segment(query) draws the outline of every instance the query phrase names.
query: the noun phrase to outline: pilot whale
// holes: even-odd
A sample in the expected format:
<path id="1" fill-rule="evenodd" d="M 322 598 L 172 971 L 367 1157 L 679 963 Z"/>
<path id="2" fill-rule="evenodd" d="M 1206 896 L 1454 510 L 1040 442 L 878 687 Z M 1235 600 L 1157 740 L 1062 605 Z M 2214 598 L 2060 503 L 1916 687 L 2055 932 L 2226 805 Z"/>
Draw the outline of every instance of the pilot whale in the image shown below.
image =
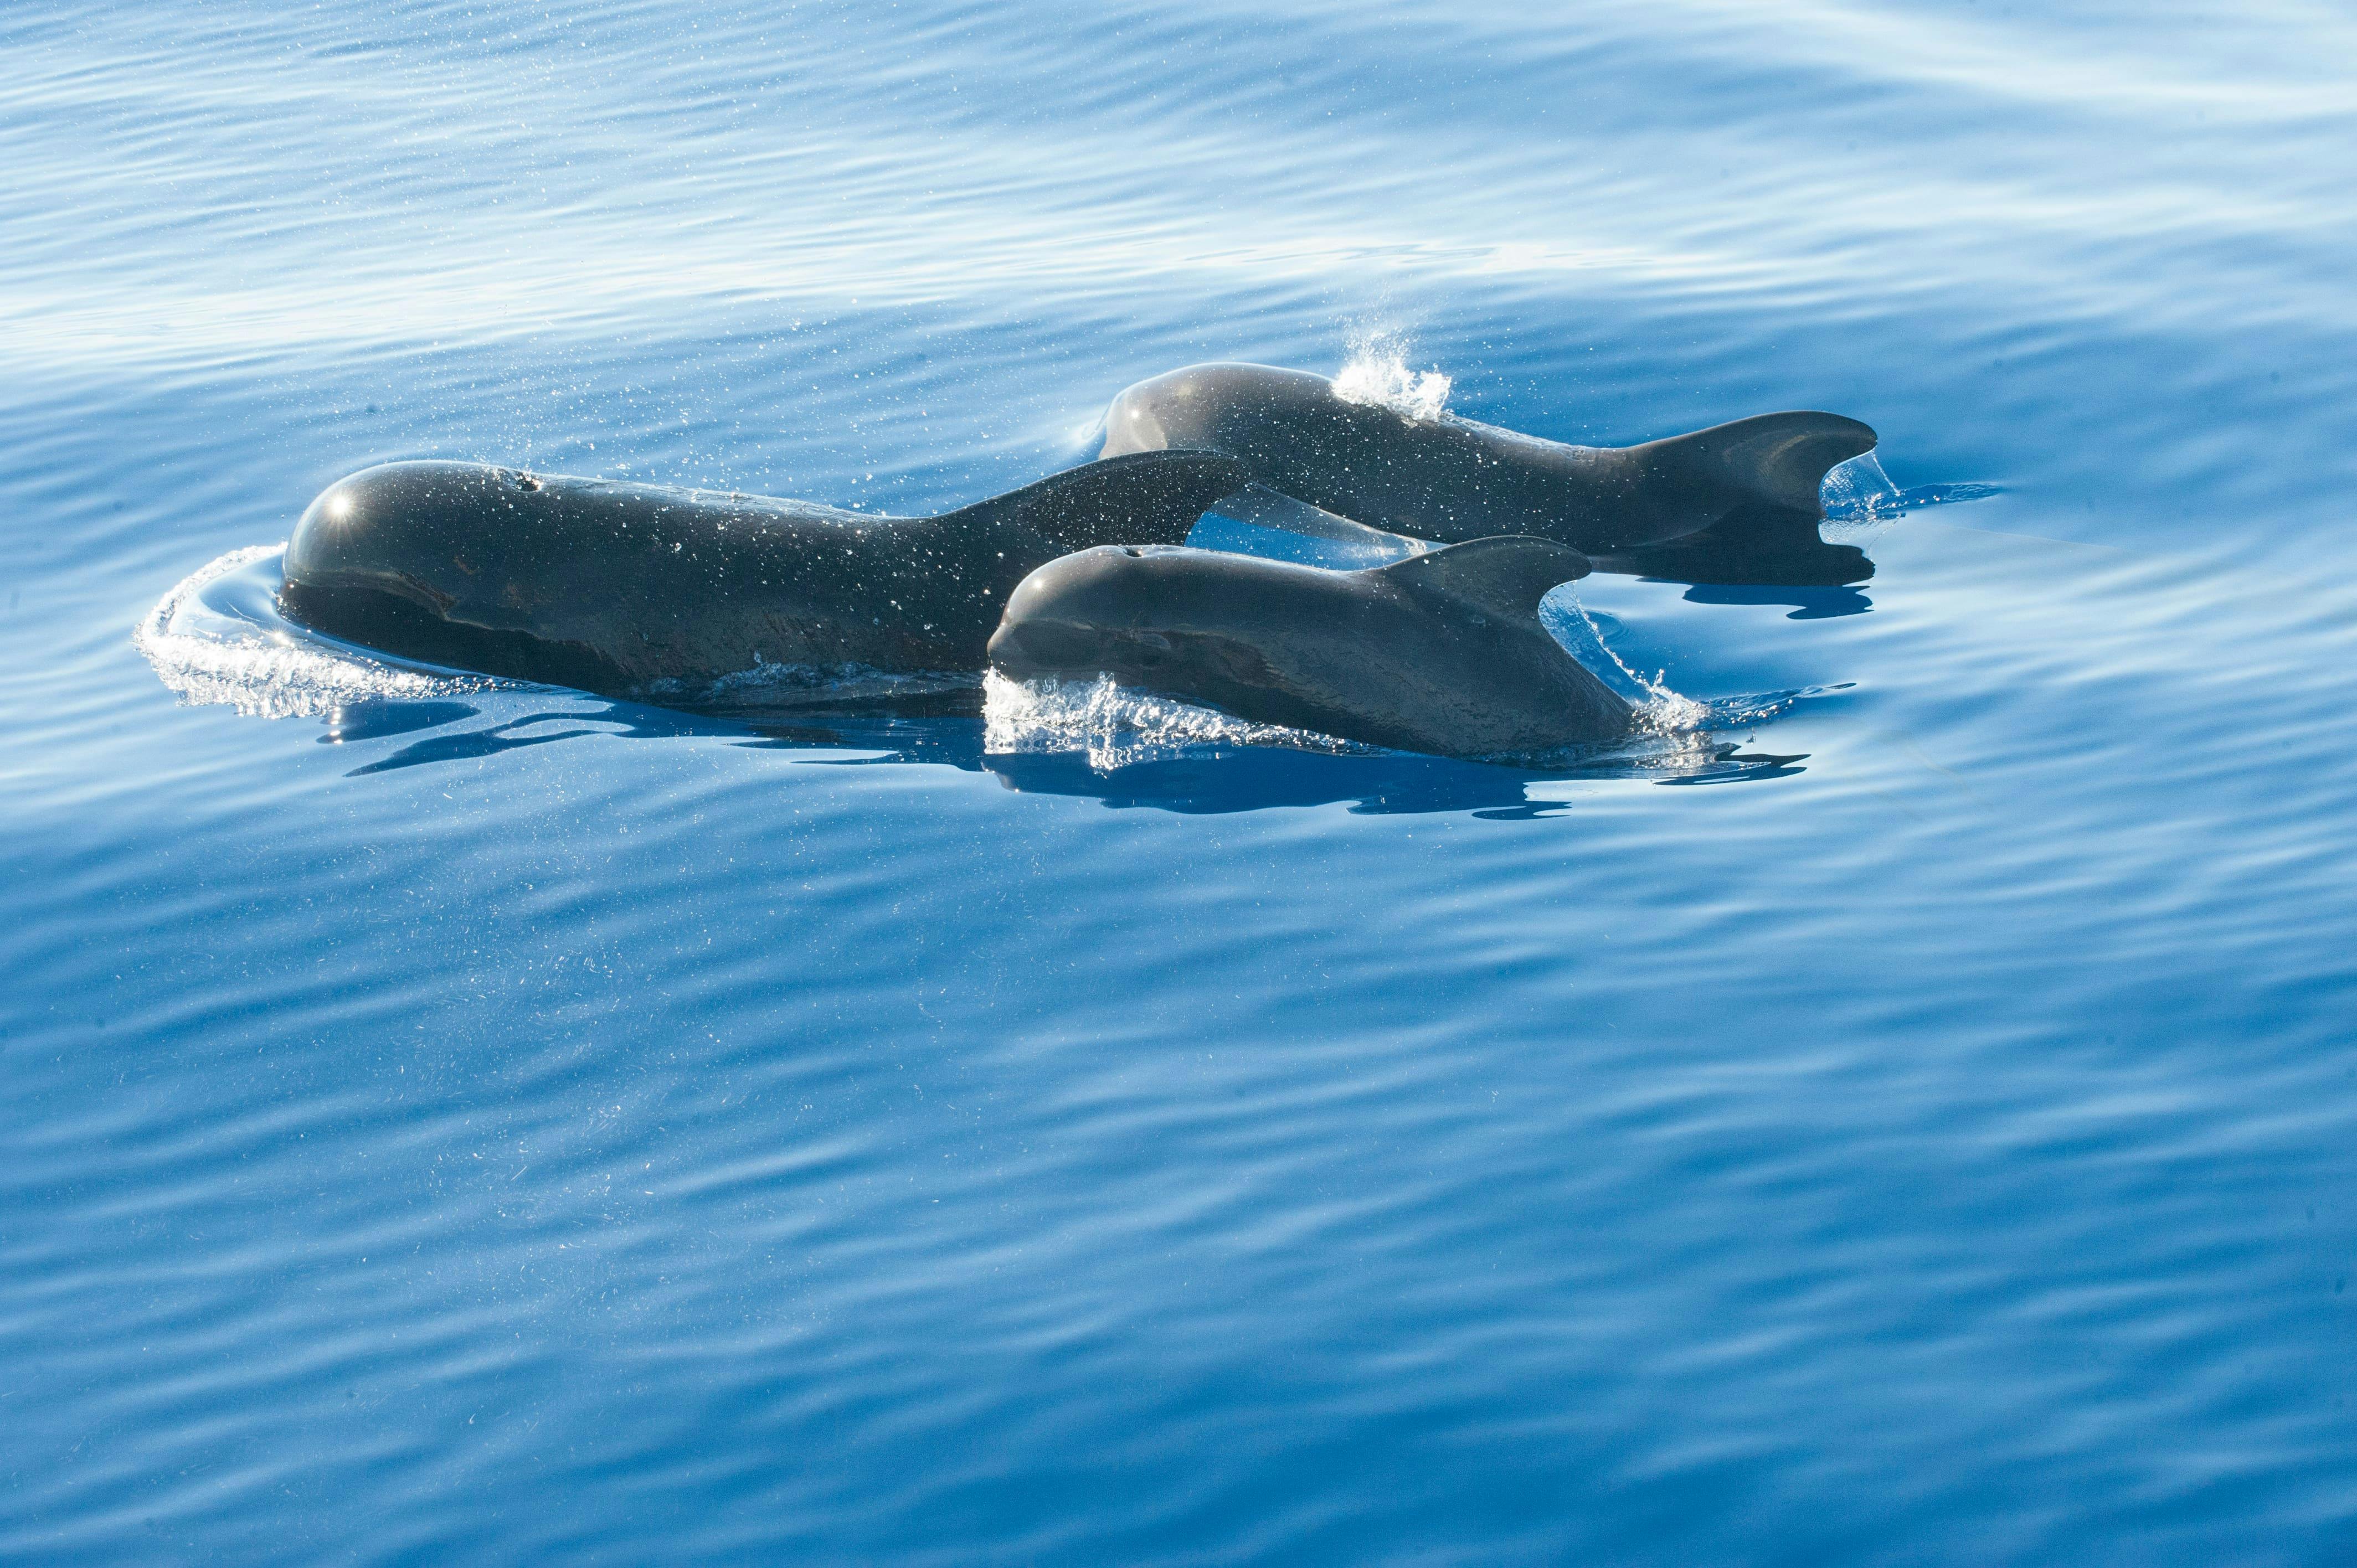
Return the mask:
<path id="1" fill-rule="evenodd" d="M 1862 551 L 1822 541 L 1820 483 L 1833 466 L 1873 449 L 1878 437 L 1868 425 L 1830 413 L 1774 413 L 1620 449 L 1564 445 L 1448 414 L 1413 419 L 1385 405 L 1348 400 L 1322 375 L 1252 364 L 1211 363 L 1182 369 L 1134 384 L 1116 396 L 1104 417 L 1103 456 L 1176 448 L 1216 450 L 1243 462 L 1256 484 L 1361 524 L 1425 540 L 1450 542 L 1500 534 L 1542 535 L 1578 548 L 1604 569 L 1708 583 L 1830 585 L 1866 580 L 1874 569 Z"/>
<path id="2" fill-rule="evenodd" d="M 978 671 L 1007 595 L 1028 572 L 1054 557 L 1111 541 L 1181 541 L 1211 501 L 1244 482 L 1239 465 L 1222 456 L 1170 450 L 1090 464 L 939 517 L 902 518 L 848 511 L 795 500 L 551 475 L 464 462 L 404 462 L 365 469 L 330 486 L 303 513 L 285 553 L 282 607 L 298 623 L 399 656 L 619 695 L 662 680 L 706 681 L 764 662 L 829 667 L 853 662 L 887 671 Z"/>
<path id="3" fill-rule="evenodd" d="M 1112 678 L 1122 685 L 1222 709 L 1246 719 L 1302 728 L 1393 748 L 1459 757 L 1523 756 L 1623 736 L 1632 722 L 1631 707 L 1556 643 L 1537 619 L 1537 607 L 1550 588 L 1587 574 L 1587 558 L 1565 544 L 1528 536 L 1476 540 L 1373 568 L 1346 572 L 1198 549 L 1131 545 L 1097 547 L 1046 564 L 1017 585 L 988 648 L 992 666 L 1017 680 Z"/>

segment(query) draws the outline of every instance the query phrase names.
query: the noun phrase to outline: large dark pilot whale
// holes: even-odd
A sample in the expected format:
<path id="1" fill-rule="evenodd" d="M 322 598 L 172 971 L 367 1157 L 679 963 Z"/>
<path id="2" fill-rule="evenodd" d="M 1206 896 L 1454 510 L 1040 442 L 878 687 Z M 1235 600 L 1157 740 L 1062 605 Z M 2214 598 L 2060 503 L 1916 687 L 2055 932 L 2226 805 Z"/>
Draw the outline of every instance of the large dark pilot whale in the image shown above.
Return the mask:
<path id="1" fill-rule="evenodd" d="M 1240 466 L 1221 456 L 1168 450 L 1089 464 L 991 499 L 934 517 L 901 518 L 847 511 L 801 501 L 524 472 L 468 462 L 404 462 L 366 469 L 328 487 L 302 515 L 285 553 L 282 606 L 294 619 L 329 634 L 408 658 L 610 693 L 630 693 L 661 680 L 705 681 L 764 663 L 834 667 L 852 662 L 886 671 L 979 671 L 1007 595 L 1028 572 L 1059 555 L 1109 542 L 1181 541 L 1211 503 L 1244 482 Z"/>
<path id="2" fill-rule="evenodd" d="M 1451 415 L 1413 419 L 1386 405 L 1345 400 L 1325 376 L 1254 364 L 1195 365 L 1139 382 L 1117 395 L 1105 415 L 1104 456 L 1179 448 L 1221 451 L 1241 461 L 1260 486 L 1362 524 L 1425 540 L 1450 542 L 1506 533 L 1544 536 L 1577 547 L 1604 569 L 1708 583 L 1831 585 L 1865 580 L 1874 569 L 1861 550 L 1822 541 L 1820 484 L 1831 467 L 1876 446 L 1871 427 L 1830 413 L 1774 413 L 1620 449 L 1558 444 Z"/>
<path id="3" fill-rule="evenodd" d="M 1199 549 L 1106 545 L 1044 564 L 1017 585 L 988 648 L 992 666 L 1018 680 L 1112 677 L 1122 685 L 1222 709 L 1249 720 L 1288 725 L 1404 750 L 1462 757 L 1523 756 L 1622 736 L 1631 725 L 1631 708 L 1552 639 L 1536 616 L 1547 591 L 1590 570 L 1586 557 L 1562 543 L 1525 536 L 1476 540 L 1372 569 L 1340 571 Z"/>

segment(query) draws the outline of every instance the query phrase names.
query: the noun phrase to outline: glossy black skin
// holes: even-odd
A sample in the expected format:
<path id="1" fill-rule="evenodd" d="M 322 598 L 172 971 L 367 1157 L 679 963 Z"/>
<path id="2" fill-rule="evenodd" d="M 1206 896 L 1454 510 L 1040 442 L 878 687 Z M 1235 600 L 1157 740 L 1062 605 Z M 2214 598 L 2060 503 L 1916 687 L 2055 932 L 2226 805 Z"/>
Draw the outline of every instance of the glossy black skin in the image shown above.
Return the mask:
<path id="1" fill-rule="evenodd" d="M 1629 705 L 1573 659 L 1540 625 L 1535 607 L 1550 586 L 1585 575 L 1587 564 L 1577 552 L 1544 540 L 1485 540 L 1381 568 L 1342 572 L 1204 550 L 1128 546 L 1092 549 L 1041 566 L 1016 588 L 989 649 L 992 666 L 1018 680 L 1112 677 L 1123 685 L 1220 709 L 1250 720 L 1292 726 L 1400 749 L 1455 757 L 1524 757 L 1625 736 L 1632 720 Z M 1458 566 L 1481 568 L 1470 585 L 1445 580 Z"/>
<path id="2" fill-rule="evenodd" d="M 1239 459 L 1259 484 L 1364 524 L 1420 539 L 1450 542 L 1503 534 L 1537 535 L 1567 543 L 1590 555 L 1600 569 L 1642 573 L 1696 582 L 1827 585 L 1865 580 L 1874 568 L 1859 550 L 1822 542 L 1819 483 L 1832 466 L 1874 448 L 1870 427 L 1835 414 L 1803 412 L 1767 414 L 1623 449 L 1559 444 L 1450 415 L 1414 420 L 1386 406 L 1345 402 L 1324 376 L 1265 366 L 1223 363 L 1191 366 L 1131 386 L 1115 399 L 1105 415 L 1104 456 L 1173 448 L 1219 451 Z"/>
<path id="3" fill-rule="evenodd" d="M 1055 556 L 1110 541 L 1183 539 L 1204 509 L 1243 481 L 1232 461 L 1201 453 L 1168 452 L 1089 465 L 964 510 L 926 519 L 853 513 L 799 501 L 524 472 L 477 464 L 414 461 L 371 468 L 332 485 L 304 512 L 286 552 L 283 606 L 292 618 L 322 631 L 408 658 L 612 693 L 637 692 L 658 681 L 704 682 L 764 662 L 831 668 L 850 662 L 894 672 L 979 670 L 1006 597 L 1028 571 Z"/>

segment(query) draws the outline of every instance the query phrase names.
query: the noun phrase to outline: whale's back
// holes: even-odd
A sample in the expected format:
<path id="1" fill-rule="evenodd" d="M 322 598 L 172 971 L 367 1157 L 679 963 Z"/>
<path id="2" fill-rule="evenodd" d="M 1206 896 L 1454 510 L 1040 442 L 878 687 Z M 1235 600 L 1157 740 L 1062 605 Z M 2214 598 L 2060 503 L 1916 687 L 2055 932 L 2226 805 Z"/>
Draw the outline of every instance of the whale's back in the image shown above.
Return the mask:
<path id="1" fill-rule="evenodd" d="M 403 463 L 365 470 L 330 487 L 306 511 L 287 549 L 283 604 L 291 616 L 314 628 L 404 657 L 555 684 L 622 693 L 661 680 L 707 680 L 768 663 L 917 671 L 978 671 L 1005 596 L 1030 568 L 1069 551 L 1114 540 L 1177 542 L 1212 502 L 1243 480 L 1230 458 L 1161 451 L 1080 467 L 936 518 L 892 518 L 773 498 L 527 473 L 477 463 Z"/>
<path id="2" fill-rule="evenodd" d="M 1384 532 L 1449 542 L 1512 532 L 1544 535 L 1594 554 L 1609 568 L 1692 573 L 1691 581 L 1846 582 L 1871 575 L 1871 566 L 1856 549 L 1825 544 L 1816 534 L 1822 482 L 1831 467 L 1876 446 L 1872 428 L 1839 414 L 1807 410 L 1766 414 L 1624 448 L 1598 448 L 1555 442 L 1447 414 L 1431 415 L 1344 397 L 1324 376 L 1249 364 L 1200 364 L 1139 382 L 1118 394 L 1106 413 L 1104 452 L 1116 455 L 1184 446 L 1224 453 L 1243 463 L 1257 485 Z"/>

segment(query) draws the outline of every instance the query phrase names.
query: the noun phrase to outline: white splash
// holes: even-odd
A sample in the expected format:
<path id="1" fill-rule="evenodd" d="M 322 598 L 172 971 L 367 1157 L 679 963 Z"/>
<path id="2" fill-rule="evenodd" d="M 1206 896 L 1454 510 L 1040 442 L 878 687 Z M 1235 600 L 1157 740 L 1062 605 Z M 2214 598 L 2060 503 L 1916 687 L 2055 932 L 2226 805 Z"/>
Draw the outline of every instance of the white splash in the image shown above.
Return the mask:
<path id="1" fill-rule="evenodd" d="M 1085 751 L 1091 768 L 1100 772 L 1179 754 L 1193 747 L 1224 745 L 1279 746 L 1335 754 L 1372 754 L 1376 748 L 1309 731 L 1246 721 L 1208 709 L 1119 687 L 1109 676 L 1084 682 L 1049 679 L 1029 683 L 1014 681 L 994 671 L 985 676 L 985 751 L 993 753 Z"/>
<path id="2" fill-rule="evenodd" d="M 444 675 L 371 660 L 304 637 L 266 606 L 275 587 L 264 591 L 259 578 L 278 579 L 273 564 L 285 549 L 284 543 L 235 550 L 192 574 L 168 592 L 134 630 L 133 641 L 166 684 L 184 703 L 228 705 L 243 714 L 270 718 L 324 715 L 365 700 L 432 698 L 475 693 L 508 684 L 490 678 Z M 218 606 L 207 602 L 207 591 L 229 584 L 241 590 Z M 233 582 L 242 573 L 257 580 Z"/>
<path id="3" fill-rule="evenodd" d="M 1347 403 L 1387 407 L 1411 422 L 1432 422 L 1443 417 L 1452 384 L 1451 377 L 1437 370 L 1419 371 L 1408 368 L 1405 338 L 1398 333 L 1369 333 L 1352 337 L 1350 358 L 1333 381 L 1334 393 Z"/>
<path id="4" fill-rule="evenodd" d="M 1658 670 L 1649 678 L 1633 668 L 1611 646 L 1596 616 L 1587 610 L 1575 589 L 1567 585 L 1560 591 L 1590 636 L 1585 640 L 1604 655 L 1641 696 L 1632 703 L 1639 732 L 1667 740 L 1699 739 L 1714 715 L 1709 704 L 1678 693 L 1666 683 L 1666 671 Z M 1575 658 L 1583 650 L 1573 650 Z"/>
<path id="5" fill-rule="evenodd" d="M 1020 682 L 992 671 L 985 676 L 985 752 L 996 754 L 1082 752 L 1098 774 L 1212 746 L 1279 746 L 1333 755 L 1384 755 L 1383 748 L 1310 731 L 1246 721 L 1217 711 L 1123 688 L 1107 676 L 1083 681 Z M 1708 770 L 1720 763 L 1723 747 L 1711 736 L 1711 725 L 1764 722 L 1789 706 L 1792 693 L 1707 705 L 1629 671 L 1631 679 L 1655 694 L 1635 703 L 1635 728 L 1627 739 L 1606 746 L 1573 746 L 1556 753 L 1494 760 L 1543 767 L 1566 761 L 1638 775 L 1688 774 Z"/>
<path id="6" fill-rule="evenodd" d="M 1821 483 L 1821 499 L 1826 516 L 1821 527 L 1822 536 L 1829 542 L 1857 543 L 1896 520 L 1905 509 L 1905 499 L 1880 465 L 1876 454 L 1869 452 L 1834 467 Z"/>

